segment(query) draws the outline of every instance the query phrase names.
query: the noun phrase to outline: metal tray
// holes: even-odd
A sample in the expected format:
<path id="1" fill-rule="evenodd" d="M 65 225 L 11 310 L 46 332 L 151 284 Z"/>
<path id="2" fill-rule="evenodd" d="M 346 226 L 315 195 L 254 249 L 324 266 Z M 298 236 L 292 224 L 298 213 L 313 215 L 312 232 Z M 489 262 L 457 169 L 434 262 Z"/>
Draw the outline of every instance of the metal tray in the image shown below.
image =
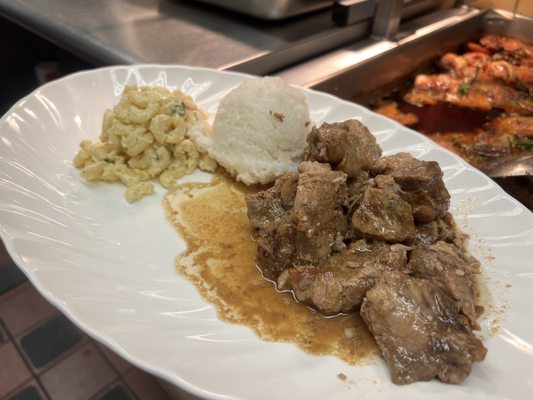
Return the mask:
<path id="1" fill-rule="evenodd" d="M 483 34 L 492 33 L 512 36 L 528 41 L 533 37 L 533 19 L 520 16 L 514 16 L 508 12 L 496 10 L 481 10 L 462 8 L 426 17 L 402 26 L 394 42 L 383 40 L 372 40 L 339 50 L 280 73 L 283 78 L 292 83 L 333 94 L 344 99 L 368 105 L 392 90 L 396 89 L 439 57 L 449 51 L 455 51 L 466 42 L 478 40 Z M 533 176 L 495 178 L 503 188 L 533 211 Z"/>
<path id="2" fill-rule="evenodd" d="M 457 50 L 461 44 L 481 37 L 483 33 L 491 33 L 504 34 L 530 41 L 533 36 L 533 19 L 521 16 L 514 16 L 509 12 L 498 10 L 481 10 L 473 8 L 461 7 L 436 12 L 401 25 L 395 41 L 376 39 L 368 39 L 332 52 L 278 73 L 283 78 L 291 83 L 323 91 L 351 101 L 367 104 L 385 92 L 395 87 L 405 79 L 447 52 Z"/>

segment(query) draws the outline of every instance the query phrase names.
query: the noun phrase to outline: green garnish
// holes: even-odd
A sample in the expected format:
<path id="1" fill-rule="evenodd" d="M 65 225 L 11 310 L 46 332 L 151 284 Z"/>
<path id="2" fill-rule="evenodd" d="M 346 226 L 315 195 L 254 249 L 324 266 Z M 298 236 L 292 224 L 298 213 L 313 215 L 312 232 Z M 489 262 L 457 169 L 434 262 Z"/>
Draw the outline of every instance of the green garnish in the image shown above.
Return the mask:
<path id="1" fill-rule="evenodd" d="M 512 135 L 508 137 L 509 145 L 510 145 L 511 153 L 513 153 L 513 149 L 525 150 L 528 151 L 533 151 L 533 139 L 529 139 L 525 137 L 514 135 Z"/>
<path id="2" fill-rule="evenodd" d="M 520 48 L 518 49 L 516 49 L 509 52 L 510 56 L 516 60 L 520 60 L 526 58 L 526 54 L 522 51 L 524 49 Z"/>
<path id="3" fill-rule="evenodd" d="M 183 117 L 186 113 L 186 108 L 184 103 L 176 103 L 172 108 L 173 112 Z"/>
<path id="4" fill-rule="evenodd" d="M 527 58 L 527 55 L 523 48 L 518 48 L 520 49 L 510 50 L 512 51 L 503 50 L 494 54 L 493 57 L 494 60 L 506 60 L 514 64 L 520 63 L 523 60 Z"/>
<path id="5" fill-rule="evenodd" d="M 468 84 L 464 83 L 462 83 L 458 88 L 457 92 L 464 95 L 468 94 L 470 88 Z"/>
<path id="6" fill-rule="evenodd" d="M 463 83 L 459 85 L 457 92 L 463 95 L 464 95 L 468 94 L 471 85 L 473 85 L 478 77 L 479 71 L 479 67 L 477 67 L 472 77 L 470 78 L 469 83 Z"/>
<path id="7" fill-rule="evenodd" d="M 533 139 L 519 138 L 518 138 L 517 142 L 517 146 L 530 151 L 533 150 Z"/>

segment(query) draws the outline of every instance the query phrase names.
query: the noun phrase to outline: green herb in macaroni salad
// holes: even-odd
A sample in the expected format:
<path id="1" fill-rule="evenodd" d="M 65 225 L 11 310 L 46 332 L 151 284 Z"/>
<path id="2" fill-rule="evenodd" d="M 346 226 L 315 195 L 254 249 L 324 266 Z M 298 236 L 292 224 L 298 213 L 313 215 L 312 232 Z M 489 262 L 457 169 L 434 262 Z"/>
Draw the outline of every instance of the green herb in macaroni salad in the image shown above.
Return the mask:
<path id="1" fill-rule="evenodd" d="M 105 112 L 99 141 L 84 140 L 80 145 L 80 149 L 74 159 L 74 166 L 81 170 L 81 176 L 89 181 L 121 182 L 128 187 L 124 195 L 128 202 L 132 203 L 154 192 L 154 185 L 151 180 L 158 177 L 161 185 L 168 189 L 174 188 L 177 179 L 194 171 L 197 167 L 203 170 L 213 172 L 218 164 L 204 152 L 200 151 L 188 137 L 188 131 L 191 124 L 200 119 L 207 119 L 206 114 L 196 106 L 191 98 L 178 91 L 173 91 L 160 87 L 147 87 L 127 86 L 118 104 Z"/>

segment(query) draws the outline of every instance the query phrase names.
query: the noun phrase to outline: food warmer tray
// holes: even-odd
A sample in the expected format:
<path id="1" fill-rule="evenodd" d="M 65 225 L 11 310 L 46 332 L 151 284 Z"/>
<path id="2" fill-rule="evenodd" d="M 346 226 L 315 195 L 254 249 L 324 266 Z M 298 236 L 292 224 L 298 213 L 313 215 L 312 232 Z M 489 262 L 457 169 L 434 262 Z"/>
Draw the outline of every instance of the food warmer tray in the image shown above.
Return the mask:
<path id="1" fill-rule="evenodd" d="M 370 105 L 384 95 L 406 85 L 417 73 L 423 71 L 430 66 L 445 53 L 457 51 L 465 43 L 478 40 L 483 34 L 496 34 L 507 35 L 528 41 L 533 37 L 533 19 L 500 10 L 482 10 L 463 6 L 446 10 L 441 10 L 400 25 L 393 38 L 373 37 L 280 72 L 279 75 L 291 83 L 333 94 L 344 99 L 366 105 Z M 498 178 L 494 179 L 506 190 L 529 208 L 533 210 L 533 175 L 513 178 Z"/>

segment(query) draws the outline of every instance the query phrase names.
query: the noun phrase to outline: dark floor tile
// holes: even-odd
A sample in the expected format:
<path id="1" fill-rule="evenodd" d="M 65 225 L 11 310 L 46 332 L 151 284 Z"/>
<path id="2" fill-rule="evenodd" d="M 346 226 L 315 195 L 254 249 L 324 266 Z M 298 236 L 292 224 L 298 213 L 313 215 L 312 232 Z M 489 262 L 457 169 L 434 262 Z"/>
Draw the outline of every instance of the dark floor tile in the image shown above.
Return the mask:
<path id="1" fill-rule="evenodd" d="M 34 386 L 27 386 L 18 392 L 8 398 L 7 400 L 43 400 L 43 398 L 39 392 L 39 390 Z"/>
<path id="2" fill-rule="evenodd" d="M 136 368 L 134 368 L 124 375 L 125 382 L 135 395 L 140 399 L 163 400 L 172 400 L 170 396 L 156 380 L 153 376 Z"/>
<path id="3" fill-rule="evenodd" d="M 73 324 L 63 315 L 59 315 L 23 337 L 20 341 L 21 346 L 26 355 L 35 368 L 40 368 L 48 364 L 62 354 L 82 341 L 83 337 L 77 327 Z"/>
<path id="4" fill-rule="evenodd" d="M 0 346 L 0 399 L 4 399 L 7 394 L 13 392 L 23 384 L 31 379 L 32 375 L 31 372 L 13 343 L 8 342 Z"/>
<path id="5" fill-rule="evenodd" d="M 12 262 L 0 266 L 0 294 L 4 293 L 26 281 L 27 279 L 20 269 Z"/>
<path id="6" fill-rule="evenodd" d="M 105 357 L 112 365 L 120 375 L 125 373 L 133 367 L 130 363 L 122 358 L 118 355 L 112 350 L 107 347 L 103 344 L 97 342 L 97 346 Z"/>
<path id="7" fill-rule="evenodd" d="M 6 249 L 4 244 L 0 239 L 0 266 L 13 262 Z M 1 69 L 0 71 L 1 73 Z"/>
<path id="8" fill-rule="evenodd" d="M 102 400 L 134 400 L 134 398 L 130 393 L 124 386 L 120 384 L 120 385 L 113 387 L 109 390 L 100 396 L 95 399 Z"/>

